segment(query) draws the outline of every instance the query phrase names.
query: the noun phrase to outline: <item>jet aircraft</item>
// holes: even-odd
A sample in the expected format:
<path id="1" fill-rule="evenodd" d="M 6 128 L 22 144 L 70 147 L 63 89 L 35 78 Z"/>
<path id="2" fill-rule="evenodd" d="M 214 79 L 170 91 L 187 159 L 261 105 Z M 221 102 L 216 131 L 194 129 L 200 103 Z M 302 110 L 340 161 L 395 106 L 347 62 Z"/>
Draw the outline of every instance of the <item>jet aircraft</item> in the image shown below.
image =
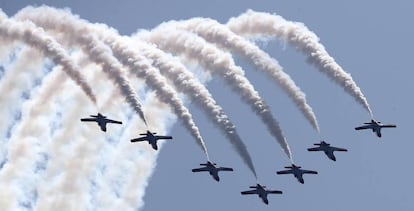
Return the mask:
<path id="1" fill-rule="evenodd" d="M 251 186 L 248 188 L 252 188 L 255 190 L 242 191 L 241 194 L 244 195 L 253 194 L 257 194 L 262 200 L 265 204 L 269 204 L 267 196 L 269 194 L 281 194 L 284 192 L 277 190 L 265 190 L 266 186 L 263 186 L 259 184 L 255 185 L 257 186 Z"/>
<path id="2" fill-rule="evenodd" d="M 293 174 L 300 183 L 304 184 L 303 174 L 318 174 L 318 172 L 316 171 L 307 170 L 301 169 L 301 166 L 297 166 L 294 164 L 290 165 L 292 166 L 288 166 L 284 167 L 290 169 L 288 170 L 278 171 L 277 174 Z"/>
<path id="3" fill-rule="evenodd" d="M 109 119 L 105 116 L 100 113 L 96 114 L 98 115 L 91 115 L 89 116 L 93 118 L 84 118 L 80 119 L 80 121 L 85 122 L 90 122 L 94 121 L 98 123 L 99 126 L 102 131 L 106 132 L 106 124 L 109 123 L 122 124 L 122 122 Z"/>
<path id="4" fill-rule="evenodd" d="M 324 151 L 327 157 L 334 161 L 336 161 L 336 158 L 334 154 L 334 151 L 347 151 L 347 149 L 330 146 L 330 144 L 325 142 L 326 141 L 321 141 L 321 143 L 317 143 L 313 145 L 318 146 L 318 147 L 309 148 L 306 150 L 311 151 Z"/>
<path id="5" fill-rule="evenodd" d="M 381 128 L 396 128 L 396 125 L 385 125 L 378 121 L 372 119 L 371 122 L 367 123 L 363 123 L 365 124 L 364 126 L 356 127 L 355 130 L 361 130 L 368 129 L 372 129 L 373 132 L 376 133 L 377 136 L 379 137 L 383 136 L 381 134 Z"/>
<path id="6" fill-rule="evenodd" d="M 148 141 L 149 144 L 151 144 L 153 149 L 156 150 L 158 149 L 157 142 L 158 140 L 163 139 L 172 139 L 172 137 L 170 136 L 164 136 L 154 135 L 157 133 L 153 133 L 148 130 L 147 131 L 146 133 L 139 134 L 144 137 L 142 137 L 136 138 L 131 140 L 131 142 L 135 142 Z"/>
<path id="7" fill-rule="evenodd" d="M 204 167 L 192 169 L 192 172 L 197 172 L 208 171 L 211 176 L 217 181 L 220 181 L 218 174 L 219 171 L 233 171 L 233 169 L 232 168 L 224 167 L 216 167 L 217 164 L 209 161 L 206 162 L 208 163 L 203 164 L 199 164 L 202 166 L 206 166 Z"/>

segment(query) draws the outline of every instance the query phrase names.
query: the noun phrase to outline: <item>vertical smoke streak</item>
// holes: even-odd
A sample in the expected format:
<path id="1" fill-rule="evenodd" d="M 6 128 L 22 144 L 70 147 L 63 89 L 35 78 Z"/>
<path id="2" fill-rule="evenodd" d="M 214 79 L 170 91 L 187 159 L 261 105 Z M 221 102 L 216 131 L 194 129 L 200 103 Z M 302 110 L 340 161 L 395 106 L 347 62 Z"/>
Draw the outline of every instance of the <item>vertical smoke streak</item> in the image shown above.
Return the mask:
<path id="1" fill-rule="evenodd" d="M 215 74 L 222 76 L 234 90 L 238 92 L 246 103 L 251 106 L 251 109 L 260 117 L 267 127 L 270 133 L 275 137 L 290 160 L 292 160 L 292 155 L 288 144 L 278 123 L 271 113 L 267 105 L 261 98 L 250 82 L 246 78 L 242 69 L 235 65 L 231 55 L 220 50 L 211 44 L 208 43 L 203 39 L 191 33 L 173 28 L 163 25 L 162 25 L 148 33 L 143 32 L 136 37 L 144 39 L 156 44 L 161 49 L 175 53 L 183 54 L 190 59 L 196 60 L 208 70 Z"/>
<path id="2" fill-rule="evenodd" d="M 205 18 L 194 18 L 189 20 L 180 22 L 171 22 L 170 24 L 178 28 L 182 28 L 188 30 L 197 34 L 205 39 L 209 42 L 217 44 L 241 55 L 247 58 L 260 70 L 266 73 L 285 91 L 302 113 L 315 130 L 319 131 L 318 123 L 315 115 L 312 110 L 311 106 L 307 104 L 305 95 L 290 77 L 288 74 L 286 74 L 276 60 L 272 59 L 269 55 L 252 43 L 230 31 L 227 27 L 214 20 Z"/>
<path id="3" fill-rule="evenodd" d="M 44 167 L 44 161 L 48 157 L 44 152 L 44 144 L 50 141 L 50 134 L 53 129 L 52 118 L 55 118 L 55 111 L 60 108 L 53 101 L 39 106 L 36 102 L 41 94 L 49 90 L 47 85 L 51 83 L 50 79 L 53 79 L 52 74 L 49 74 L 43 78 L 40 88 L 33 90 L 28 100 L 24 102 L 22 109 L 22 119 L 20 123 L 14 127 L 7 149 L 7 161 L 0 172 L 0 187 L 7 196 L 9 192 L 16 192 L 6 198 L 13 203 L 0 204 L 0 210 L 11 210 L 11 207 L 21 206 L 21 203 L 33 206 L 36 199 L 33 195 L 36 191 L 34 187 L 38 180 Z M 66 90 L 65 97 L 72 93 Z M 42 110 L 42 115 L 39 115 Z M 42 160 L 41 163 L 37 161 Z M 55 71 L 50 72 L 54 73 Z"/>
<path id="4" fill-rule="evenodd" d="M 361 90 L 354 81 L 351 76 L 342 69 L 328 53 L 323 45 L 319 43 L 319 39 L 316 34 L 309 30 L 303 23 L 287 21 L 283 17 L 266 13 L 249 10 L 236 18 L 231 18 L 226 25 L 234 32 L 241 35 L 250 36 L 270 36 L 279 38 L 291 44 L 296 47 L 308 56 L 308 61 L 316 66 L 321 72 L 325 74 L 341 87 L 366 109 L 371 117 L 371 119 L 373 115 L 367 100 Z"/>
<path id="5" fill-rule="evenodd" d="M 71 39 L 70 42 L 75 43 L 81 47 L 86 53 L 90 59 L 99 64 L 102 65 L 102 69 L 115 84 L 119 87 L 122 94 L 130 105 L 145 123 L 147 124 L 140 104 L 137 95 L 130 84 L 121 64 L 114 58 L 110 49 L 97 39 L 89 29 L 83 24 L 79 24 L 82 20 L 78 22 L 66 16 L 60 16 L 62 10 L 53 9 L 46 6 L 35 8 L 27 7 L 19 11 L 19 13 L 15 15 L 15 18 L 20 20 L 29 19 L 37 25 L 49 30 L 54 30 L 64 34 L 66 38 Z"/>
<path id="6" fill-rule="evenodd" d="M 53 141 L 45 143 L 43 147 L 46 151 L 50 159 L 43 175 L 36 185 L 38 195 L 35 210 L 63 210 L 69 207 L 75 210 L 91 210 L 92 203 L 89 199 L 89 182 L 92 172 L 95 168 L 95 163 L 98 159 L 99 153 L 102 148 L 107 145 L 100 131 L 79 122 L 80 117 L 92 109 L 94 113 L 95 108 L 88 106 L 88 102 L 83 99 L 78 93 L 71 93 L 72 85 L 67 83 L 58 83 L 54 80 L 46 85 L 50 87 L 54 87 L 56 91 L 49 93 L 47 90 L 37 97 L 37 103 L 40 104 L 45 101 L 49 103 L 59 100 L 59 90 L 65 90 L 69 96 L 66 96 L 60 108 L 63 112 L 59 121 L 61 125 L 51 137 Z M 92 75 L 93 80 L 90 80 L 90 84 L 95 88 L 99 87 L 101 91 L 97 93 L 100 104 L 104 103 L 103 98 L 108 92 L 105 86 L 96 86 L 100 78 L 96 71 L 96 75 Z M 86 68 L 90 71 L 91 67 Z"/>
<path id="7" fill-rule="evenodd" d="M 20 148 L 23 152 L 25 147 L 18 147 L 15 145 L 22 141 L 33 141 L 33 139 L 24 139 L 19 137 L 15 140 L 11 139 L 15 136 L 16 129 L 22 124 L 25 112 L 21 109 L 27 109 L 26 101 L 34 96 L 41 85 L 39 83 L 45 75 L 45 68 L 43 68 L 45 59 L 41 52 L 25 45 L 20 52 L 16 54 L 16 57 L 8 67 L 5 75 L 0 84 L 0 115 L 2 118 L 0 125 L 0 135 L 2 142 L 0 146 L 0 160 L 1 166 L 0 177 L 4 183 L 0 182 L 0 186 L 6 196 L 0 195 L 0 198 L 5 197 L 5 200 L 15 201 L 13 197 L 17 194 L 23 194 L 22 189 L 27 190 L 27 184 L 30 180 L 23 180 L 24 188 L 16 190 L 17 184 L 14 182 L 20 180 L 14 176 L 12 181 L 8 180 L 3 180 L 4 176 L 3 172 L 13 173 L 13 171 L 17 171 L 21 173 L 28 171 L 24 170 L 20 170 L 18 164 L 24 164 L 21 162 L 15 162 L 17 160 L 12 154 L 13 149 Z M 6 206 L 12 206 L 10 202 L 4 203 L 0 199 L 0 210 L 9 210 Z M 28 146 L 27 149 L 34 151 L 39 149 L 35 146 L 31 150 Z M 32 161 L 33 159 L 23 163 L 26 164 Z M 6 165 L 12 165 L 11 169 Z M 13 191 L 15 194 L 8 195 Z M 20 200 L 25 197 L 18 197 Z M 26 147 L 28 143 L 23 143 Z"/>
<path id="8" fill-rule="evenodd" d="M 9 19 L 5 19 L 0 22 L 0 36 L 8 39 L 21 41 L 33 47 L 38 49 L 43 52 L 46 56 L 51 57 L 56 64 L 62 65 L 62 69 L 72 80 L 77 83 L 92 102 L 96 103 L 96 98 L 92 91 L 91 87 L 87 84 L 83 76 L 79 71 L 79 68 L 71 61 L 63 48 L 53 38 L 49 36 L 41 29 L 37 27 L 30 22 L 17 22 Z"/>

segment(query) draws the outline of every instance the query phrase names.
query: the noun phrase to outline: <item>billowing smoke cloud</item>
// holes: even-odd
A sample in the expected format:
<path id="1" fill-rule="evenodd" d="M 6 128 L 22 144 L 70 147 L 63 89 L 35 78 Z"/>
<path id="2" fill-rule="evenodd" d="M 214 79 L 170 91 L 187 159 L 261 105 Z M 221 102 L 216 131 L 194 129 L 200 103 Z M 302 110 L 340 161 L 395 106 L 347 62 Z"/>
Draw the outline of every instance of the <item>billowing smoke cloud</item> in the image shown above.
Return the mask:
<path id="1" fill-rule="evenodd" d="M 110 49 L 97 39 L 89 29 L 82 24 L 78 24 L 71 19 L 63 19 L 66 17 L 59 15 L 62 13 L 57 10 L 45 6 L 40 8 L 27 7 L 23 9 L 14 17 L 19 20 L 23 20 L 27 19 L 46 29 L 55 30 L 65 34 L 67 38 L 72 38 L 70 42 L 78 45 L 86 52 L 90 59 L 97 63 L 102 65 L 102 69 L 115 84 L 119 87 L 121 92 L 129 104 L 137 113 L 146 125 L 147 124 L 136 93 L 133 89 L 120 63 L 114 58 Z"/>
<path id="2" fill-rule="evenodd" d="M 191 33 L 173 28 L 167 25 L 162 25 L 150 32 L 142 32 L 137 36 L 156 44 L 161 49 L 175 53 L 183 54 L 190 59 L 196 60 L 208 70 L 212 71 L 212 73 L 222 76 L 232 88 L 240 94 L 242 98 L 261 119 L 266 125 L 269 131 L 277 140 L 288 157 L 288 158 L 292 160 L 292 155 L 288 144 L 278 123 L 271 113 L 268 107 L 251 84 L 246 78 L 242 69 L 234 64 L 234 62 L 230 54 L 225 53 L 214 46 L 208 43 L 203 39 Z M 252 167 L 251 160 L 246 160 L 247 164 Z"/>
<path id="3" fill-rule="evenodd" d="M 360 89 L 349 74 L 344 71 L 327 52 L 322 44 L 319 43 L 319 39 L 316 34 L 309 30 L 303 23 L 287 21 L 283 17 L 276 15 L 272 15 L 268 13 L 258 12 L 250 10 L 236 18 L 231 18 L 227 24 L 228 27 L 234 32 L 241 35 L 258 37 L 269 36 L 279 38 L 295 46 L 296 47 L 308 56 L 308 61 L 318 67 L 318 69 L 329 77 L 339 85 L 359 103 L 367 110 L 371 117 L 373 115 L 367 100 Z"/>
<path id="4" fill-rule="evenodd" d="M 161 101 L 173 105 L 175 111 L 186 123 L 208 156 L 202 140 L 189 112 L 177 95 L 175 89 L 186 94 L 201 107 L 227 137 L 250 170 L 256 175 L 251 157 L 230 120 L 208 91 L 178 59 L 141 40 L 132 40 L 128 37 L 121 37 L 114 31 L 105 27 L 97 27 L 75 17 L 68 12 L 45 7 L 35 8 L 30 7 L 23 10 L 11 20 L 0 11 L 0 44 L 0 57 L 13 55 L 4 67 L 8 69 L 0 82 L 0 100 L 14 99 L 4 104 L 14 105 L 20 116 L 14 118 L 10 131 L 4 132 L 5 125 L 0 125 L 0 136 L 7 139 L 0 149 L 0 210 L 60 210 L 64 209 L 85 210 L 136 210 L 143 206 L 142 200 L 149 177 L 155 167 L 157 153 L 148 144 L 131 144 L 128 140 L 136 135 L 136 130 L 142 131 L 148 128 L 139 119 L 145 120 L 143 112 L 151 123 L 151 128 L 164 134 L 174 122 L 174 117 Z M 277 63 L 254 45 L 244 40 L 213 20 L 205 19 L 194 19 L 182 23 L 181 27 L 194 33 L 171 27 L 162 26 L 150 33 L 143 32 L 136 37 L 157 43 L 161 48 L 195 61 L 216 75 L 220 75 L 231 86 L 265 123 L 269 131 L 278 141 L 291 160 L 290 149 L 281 129 L 268 107 L 246 78 L 242 69 L 235 65 L 231 55 L 206 42 L 207 40 L 249 58 L 259 68 L 267 72 L 289 92 L 299 94 L 300 91 Z M 300 24 L 288 22 L 280 22 L 283 29 L 267 25 L 276 17 L 266 13 L 259 23 L 247 19 L 236 24 L 235 19 L 229 22 L 231 29 L 242 35 L 261 35 L 282 37 L 310 55 L 310 60 L 328 74 L 342 74 L 343 70 L 338 66 L 317 41 L 317 37 Z M 93 124 L 81 124 L 78 118 L 91 113 L 95 113 L 97 109 L 113 118 L 125 122 L 120 126 L 111 126 L 107 133 L 103 133 Z M 141 80 L 133 79 L 137 89 L 143 93 L 144 105 L 142 109 L 135 92 L 129 82 L 121 62 L 157 92 L 147 92 Z M 345 74 L 338 76 L 345 87 L 355 88 Z M 69 78 L 82 88 L 83 92 L 78 92 L 66 77 L 75 74 Z M 105 84 L 104 75 L 111 78 L 118 87 Z M 298 99 L 298 104 L 307 105 L 304 96 L 290 96 Z M 127 98 L 129 104 L 118 104 L 121 98 Z M 56 42 L 54 38 L 70 50 L 70 54 Z M 53 38 L 44 32 L 43 28 L 52 31 Z M 53 64 L 44 59 L 45 55 L 53 59 Z M 90 106 L 90 100 L 95 101 L 99 99 L 95 106 Z M 5 41 L 17 42 L 18 48 Z M 27 45 L 41 52 L 27 50 Z M 88 86 L 98 91 L 96 97 Z M 22 80 L 15 84 L 10 80 Z M 15 95 L 15 99 L 4 95 Z M 90 93 L 86 99 L 83 93 Z M 315 117 L 314 127 L 318 128 Z M 75 46 L 80 46 L 83 53 Z"/>
<path id="5" fill-rule="evenodd" d="M 180 22 L 170 22 L 171 25 L 188 30 L 197 34 L 207 40 L 208 42 L 215 43 L 221 46 L 239 54 L 249 59 L 258 69 L 263 71 L 269 75 L 289 96 L 300 110 L 307 120 L 308 120 L 315 130 L 319 131 L 318 123 L 310 105 L 306 101 L 305 95 L 290 77 L 288 74 L 286 74 L 276 60 L 272 59 L 269 55 L 247 40 L 237 35 L 231 31 L 225 26 L 212 19 L 200 18 L 194 18 L 189 20 Z"/>
<path id="6" fill-rule="evenodd" d="M 0 36 L 12 40 L 20 41 L 25 43 L 41 51 L 47 56 L 52 58 L 55 63 L 63 66 L 62 70 L 65 71 L 72 80 L 77 83 L 92 102 L 96 103 L 96 98 L 92 91 L 91 87 L 87 84 L 84 78 L 80 72 L 78 67 L 71 61 L 63 48 L 51 37 L 46 34 L 42 29 L 37 27 L 30 22 L 18 22 L 8 19 L 3 19 L 0 24 Z"/>

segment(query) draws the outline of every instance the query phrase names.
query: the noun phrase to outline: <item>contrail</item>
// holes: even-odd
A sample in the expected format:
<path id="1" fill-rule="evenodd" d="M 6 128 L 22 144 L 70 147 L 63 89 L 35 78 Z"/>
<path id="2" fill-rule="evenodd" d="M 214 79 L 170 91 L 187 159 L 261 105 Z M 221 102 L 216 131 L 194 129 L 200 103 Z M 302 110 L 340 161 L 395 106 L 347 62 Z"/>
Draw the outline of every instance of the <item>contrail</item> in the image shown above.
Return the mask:
<path id="1" fill-rule="evenodd" d="M 64 50 L 57 41 L 45 33 L 42 29 L 37 27 L 32 23 L 27 21 L 21 22 L 14 21 L 10 19 L 3 19 L 0 23 L 0 36 L 7 39 L 12 40 L 20 41 L 25 43 L 30 46 L 40 50 L 45 56 L 51 57 L 53 61 L 57 64 L 62 65 L 62 70 L 78 85 L 79 85 L 84 92 L 95 105 L 96 103 L 96 98 L 92 91 L 91 87 L 87 83 L 83 76 L 79 71 L 79 68 L 71 61 L 69 57 Z"/>
<path id="2" fill-rule="evenodd" d="M 290 77 L 289 75 L 284 72 L 282 67 L 278 63 L 277 61 L 272 58 L 265 52 L 252 43 L 229 30 L 228 28 L 214 20 L 206 18 L 193 18 L 189 20 L 178 22 L 172 21 L 168 23 L 178 28 L 182 28 L 193 32 L 207 40 L 209 42 L 217 44 L 241 55 L 249 59 L 256 67 L 269 75 L 288 95 L 299 109 L 315 130 L 319 131 L 318 123 L 315 115 L 312 110 L 311 106 L 307 103 L 305 94 L 301 90 Z"/>
<path id="3" fill-rule="evenodd" d="M 44 28 L 57 31 L 66 35 L 66 38 L 71 39 L 70 42 L 78 44 L 87 54 L 91 60 L 102 65 L 102 69 L 115 84 L 119 87 L 121 92 L 127 101 L 144 122 L 146 125 L 147 123 L 136 93 L 130 84 L 121 64 L 114 58 L 110 49 L 96 38 L 90 30 L 82 24 L 80 25 L 76 22 L 70 19 L 60 19 L 59 16 L 62 13 L 57 10 L 46 6 L 38 7 L 39 8 L 27 7 L 21 10 L 15 16 L 16 19 L 21 20 L 27 19 Z"/>
<path id="4" fill-rule="evenodd" d="M 199 146 L 201 147 L 207 158 L 209 160 L 208 152 L 199 130 L 194 121 L 191 114 L 182 101 L 175 90 L 167 84 L 165 78 L 154 68 L 149 64 L 148 60 L 129 47 L 125 42 L 124 39 L 118 39 L 112 46 L 112 52 L 115 58 L 119 60 L 124 65 L 128 67 L 132 73 L 136 74 L 138 78 L 142 78 L 150 88 L 154 89 L 161 100 L 172 108 L 174 112 L 183 122 L 185 127 L 196 140 Z M 88 22 L 84 21 L 65 11 L 49 8 L 45 8 L 43 12 L 49 14 L 48 18 L 53 17 L 55 19 L 64 20 L 70 23 L 66 28 L 66 30 L 76 31 L 76 29 L 67 29 L 69 27 L 78 26 L 76 27 L 84 29 L 85 33 L 89 33 L 94 34 L 99 33 L 101 34 L 96 36 L 105 36 L 110 33 L 105 30 L 94 31 Z M 96 45 L 102 45 L 104 44 L 96 39 Z M 37 10 L 41 11 L 44 9 L 40 8 Z M 41 22 L 45 22 L 47 20 L 40 20 Z M 38 21 L 41 18 L 37 17 Z"/>
<path id="5" fill-rule="evenodd" d="M 246 36 L 257 36 L 261 37 L 264 35 L 266 36 L 277 37 L 291 44 L 299 49 L 308 56 L 308 61 L 316 66 L 321 72 L 325 74 L 338 84 L 359 103 L 366 109 L 372 118 L 373 114 L 367 101 L 361 90 L 354 81 L 351 76 L 342 69 L 328 53 L 323 45 L 319 43 L 319 39 L 316 34 L 309 30 L 303 23 L 287 21 L 283 17 L 266 13 L 249 10 L 236 18 L 231 18 L 226 25 L 235 33 Z"/>
<path id="6" fill-rule="evenodd" d="M 208 70 L 212 71 L 212 73 L 222 76 L 234 90 L 238 92 L 242 97 L 242 98 L 262 120 L 266 125 L 271 134 L 275 137 L 290 160 L 292 159 L 290 148 L 278 123 L 271 113 L 268 107 L 251 84 L 246 78 L 242 69 L 235 65 L 231 55 L 220 50 L 211 44 L 208 43 L 203 39 L 191 33 L 163 25 L 162 25 L 148 33 L 144 32 L 138 35 L 138 36 L 155 44 L 162 49 L 176 53 L 182 54 L 191 59 L 196 60 Z"/>

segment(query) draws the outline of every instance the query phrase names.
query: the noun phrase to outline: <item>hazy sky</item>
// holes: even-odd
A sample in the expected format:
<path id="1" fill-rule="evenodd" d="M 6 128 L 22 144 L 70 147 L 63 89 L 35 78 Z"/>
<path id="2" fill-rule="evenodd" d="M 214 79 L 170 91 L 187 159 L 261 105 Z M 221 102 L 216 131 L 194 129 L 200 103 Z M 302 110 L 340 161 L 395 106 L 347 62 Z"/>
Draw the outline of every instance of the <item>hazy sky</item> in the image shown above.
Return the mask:
<path id="1" fill-rule="evenodd" d="M 414 210 L 412 170 L 411 165 L 413 144 L 410 123 L 414 103 L 412 94 L 414 73 L 411 68 L 414 29 L 411 22 L 414 18 L 412 1 L 383 2 L 373 1 L 256 1 L 167 1 L 85 1 L 38 1 L 8 0 L 0 2 L 0 7 L 10 16 L 27 5 L 46 5 L 58 7 L 68 7 L 82 18 L 94 22 L 106 23 L 127 35 L 139 29 L 150 29 L 164 21 L 184 19 L 200 16 L 213 18 L 224 24 L 231 17 L 237 16 L 249 9 L 278 14 L 289 20 L 302 22 L 317 34 L 327 50 L 344 69 L 351 74 L 367 98 L 376 119 L 386 123 L 395 123 L 399 128 L 383 130 L 383 136 L 380 140 L 370 131 L 354 131 L 354 127 L 369 121 L 369 117 L 360 105 L 313 66 L 307 63 L 304 56 L 288 45 L 279 42 L 259 43 L 260 47 L 278 61 L 307 95 L 308 100 L 318 118 L 321 129 L 321 134 L 315 132 L 280 88 L 241 58 L 236 58 L 237 63 L 243 67 L 249 79 L 270 106 L 275 117 L 279 120 L 292 150 L 294 161 L 305 168 L 319 171 L 319 175 L 305 175 L 305 184 L 300 184 L 290 175 L 276 175 L 276 171 L 280 170 L 289 163 L 276 141 L 271 137 L 262 123 L 229 87 L 220 78 L 215 78 L 207 84 L 208 88 L 236 125 L 252 156 L 261 183 L 275 189 L 284 190 L 284 195 L 269 195 L 270 204 L 266 206 L 255 196 L 241 196 L 240 192 L 255 184 L 254 178 L 222 135 L 195 106 L 189 106 L 205 140 L 212 160 L 223 166 L 234 167 L 234 173 L 223 172 L 219 184 L 206 173 L 193 174 L 190 170 L 205 161 L 204 155 L 183 127 L 177 123 L 170 132 L 174 140 L 164 145 L 159 156 L 157 166 L 146 191 L 144 211 L 165 210 L 295 210 L 303 209 L 314 210 L 376 210 L 380 211 L 397 210 Z M 329 161 L 323 153 L 310 153 L 305 149 L 322 139 L 339 147 L 346 147 L 350 152 L 336 154 L 337 162 Z"/>

